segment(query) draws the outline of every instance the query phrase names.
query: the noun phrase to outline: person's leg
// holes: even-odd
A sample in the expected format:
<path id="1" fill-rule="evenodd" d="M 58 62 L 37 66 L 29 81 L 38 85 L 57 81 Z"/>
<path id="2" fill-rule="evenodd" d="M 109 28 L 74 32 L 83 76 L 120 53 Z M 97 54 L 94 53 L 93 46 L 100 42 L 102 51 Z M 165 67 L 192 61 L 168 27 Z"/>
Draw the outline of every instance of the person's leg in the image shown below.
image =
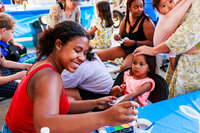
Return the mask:
<path id="1" fill-rule="evenodd" d="M 109 48 L 101 50 L 102 51 L 97 52 L 97 54 L 102 61 L 113 60 L 117 58 L 123 57 L 124 59 L 126 55 L 126 54 L 122 48 L 120 47 L 122 46 L 118 46 L 110 48 Z"/>
<path id="2" fill-rule="evenodd" d="M 111 94 L 101 94 L 95 93 L 88 91 L 78 88 L 79 93 L 83 101 L 84 100 L 97 99 L 105 96 L 109 96 Z"/>
<path id="3" fill-rule="evenodd" d="M 126 57 L 122 63 L 121 68 L 120 66 L 120 71 L 121 71 L 126 68 L 131 66 L 132 58 L 132 53 L 127 56 Z"/>
<path id="4" fill-rule="evenodd" d="M 75 99 L 76 100 L 82 100 L 82 99 L 78 90 L 79 89 L 73 88 L 69 89 L 65 89 L 66 95 L 71 97 Z"/>

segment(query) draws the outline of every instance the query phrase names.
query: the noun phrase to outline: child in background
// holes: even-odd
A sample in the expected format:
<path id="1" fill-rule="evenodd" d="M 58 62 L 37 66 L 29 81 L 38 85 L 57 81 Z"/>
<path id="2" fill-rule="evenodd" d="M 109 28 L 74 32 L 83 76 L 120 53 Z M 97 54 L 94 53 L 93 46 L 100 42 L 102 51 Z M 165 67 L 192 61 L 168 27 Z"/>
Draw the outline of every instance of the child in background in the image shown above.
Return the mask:
<path id="1" fill-rule="evenodd" d="M 1 70 L 0 79 L 0 97 L 11 97 L 13 96 L 16 89 L 17 89 L 18 83 L 18 82 L 14 81 L 20 79 L 25 75 L 26 71 L 18 70 L 21 69 L 30 69 L 28 68 L 32 65 L 31 64 L 23 63 L 18 63 L 13 61 L 9 61 L 5 59 L 1 52 L 1 48 L 0 51 L 0 72 Z M 9 15 L 4 13 L 0 13 L 0 40 L 4 40 L 9 41 L 13 36 L 13 35 L 15 28 L 15 22 L 13 18 Z M 12 69 L 7 69 L 7 68 L 11 68 Z"/>
<path id="2" fill-rule="evenodd" d="M 152 3 L 153 7 L 157 9 L 157 11 L 161 14 L 157 25 L 154 34 L 154 45 L 157 45 L 162 43 L 166 41 L 175 31 L 181 23 L 181 21 L 185 15 L 188 9 L 191 5 L 192 4 L 192 0 L 176 0 L 178 1 L 172 0 L 153 0 Z M 173 75 L 176 65 L 176 64 L 180 55 L 177 55 L 171 52 L 169 53 L 170 69 Z M 179 3 L 180 3 L 179 6 L 181 9 L 177 7 L 177 12 L 175 8 L 174 7 Z M 175 13 L 176 11 L 176 15 Z"/>
<path id="3" fill-rule="evenodd" d="M 144 106 L 149 104 L 147 100 L 151 91 L 154 90 L 155 84 L 154 80 L 150 78 L 153 77 L 155 75 L 155 71 L 156 61 L 155 56 L 140 55 L 138 56 L 133 56 L 132 61 L 131 69 L 125 72 L 124 75 L 124 83 L 120 86 L 114 86 L 111 91 L 111 95 L 118 97 L 124 95 L 122 94 L 126 94 L 125 98 L 121 101 L 125 101 L 130 100 L 130 97 L 141 104 L 141 106 Z"/>
<path id="4" fill-rule="evenodd" d="M 102 49 L 110 47 L 112 43 L 112 39 L 111 38 L 113 31 L 113 22 L 111 13 L 110 4 L 109 2 L 105 1 L 101 1 L 96 4 L 96 10 L 98 17 L 95 24 L 91 30 L 87 31 L 89 35 L 93 35 L 95 32 L 95 36 L 94 39 L 90 41 L 90 45 L 94 48 Z"/>

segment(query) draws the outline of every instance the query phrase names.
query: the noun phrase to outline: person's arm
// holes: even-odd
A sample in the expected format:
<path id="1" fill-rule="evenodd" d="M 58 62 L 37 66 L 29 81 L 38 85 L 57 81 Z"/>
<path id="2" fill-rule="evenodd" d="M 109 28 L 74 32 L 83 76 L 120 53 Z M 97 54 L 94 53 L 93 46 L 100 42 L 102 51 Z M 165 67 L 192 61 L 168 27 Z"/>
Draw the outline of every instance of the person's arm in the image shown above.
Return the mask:
<path id="1" fill-rule="evenodd" d="M 127 46 L 134 46 L 136 43 L 136 41 L 137 41 L 137 47 L 138 46 L 144 46 L 142 45 L 151 46 L 152 48 L 153 44 L 153 37 L 155 29 L 155 26 L 152 20 L 150 18 L 148 21 L 146 18 L 143 24 L 143 30 L 146 37 L 146 40 L 141 41 L 136 40 L 135 42 L 135 40 L 128 40 L 124 41 L 124 45 Z"/>
<path id="2" fill-rule="evenodd" d="M 132 92 L 130 94 L 126 94 L 128 95 L 120 102 L 129 101 L 131 96 L 132 99 L 138 98 L 137 97 L 146 92 L 151 90 L 152 84 L 153 83 L 148 82 L 146 83 L 145 83 L 140 87 L 136 89 Z"/>
<path id="3" fill-rule="evenodd" d="M 91 30 L 89 30 L 86 32 L 90 35 L 93 35 L 94 34 L 96 30 L 98 30 L 96 26 L 94 25 Z"/>
<path id="4" fill-rule="evenodd" d="M 22 71 L 18 72 L 12 75 L 6 76 L 0 76 L 0 85 L 3 85 L 7 83 L 11 82 L 15 80 L 22 79 L 22 78 L 26 73 L 26 71 Z"/>
<path id="5" fill-rule="evenodd" d="M 0 49 L 0 66 L 5 67 L 3 68 L 7 68 L 22 69 L 29 69 L 31 65 L 32 64 L 24 63 L 20 63 L 8 60 L 6 60 L 2 55 L 1 57 L 2 54 Z"/>
<path id="6" fill-rule="evenodd" d="M 114 35 L 114 39 L 117 41 L 122 40 L 120 38 L 122 35 L 125 29 L 125 16 L 121 23 L 118 35 Z"/>
<path id="7" fill-rule="evenodd" d="M 191 48 L 199 43 L 199 40 L 200 30 L 197 29 L 200 29 L 199 20 L 200 22 L 200 11 L 199 13 L 200 8 L 200 4 L 198 0 L 194 0 L 191 7 L 188 11 L 185 17 L 183 22 L 178 28 L 175 32 L 166 42 L 167 45 L 172 52 L 178 55 L 179 54 L 184 53 L 191 49 Z"/>
<path id="8" fill-rule="evenodd" d="M 17 46 L 21 48 L 22 49 L 25 47 L 21 44 L 16 42 L 14 42 L 14 38 L 13 38 L 8 42 L 11 44 L 15 46 Z"/>
<path id="9" fill-rule="evenodd" d="M 77 11 L 75 20 L 76 22 L 80 23 L 81 11 L 79 7 L 77 7 Z"/>
<path id="10" fill-rule="evenodd" d="M 50 15 L 51 20 L 53 25 L 54 26 L 59 23 L 61 22 L 62 12 L 62 11 L 59 5 L 57 4 L 56 4 L 52 6 L 49 13 Z"/>
<path id="11" fill-rule="evenodd" d="M 62 94 L 62 80 L 59 74 L 52 70 L 47 69 L 43 69 L 33 75 L 31 80 L 29 80 L 30 86 L 35 88 L 31 89 L 33 90 L 33 95 L 32 97 L 34 102 L 33 117 L 34 125 L 36 132 L 39 132 L 42 127 L 49 127 L 51 132 L 60 132 L 87 133 L 105 125 L 111 126 L 115 126 L 123 123 L 127 123 L 137 119 L 137 111 L 132 109 L 132 106 L 139 107 L 139 105 L 134 102 L 128 102 L 122 103 L 112 107 L 107 110 L 99 112 L 92 113 L 76 114 L 70 115 L 72 114 L 59 114 L 59 104 L 60 98 Z M 77 111 L 82 107 L 78 106 Z M 129 115 L 133 113 L 135 115 Z"/>
<path id="12" fill-rule="evenodd" d="M 106 109 L 108 106 L 109 101 L 111 103 L 115 102 L 113 101 L 116 100 L 116 97 L 112 96 L 106 96 L 108 97 L 103 97 L 98 99 L 90 100 L 86 100 L 74 101 L 70 102 L 70 108 L 69 113 L 82 113 L 90 111 L 94 109 Z M 76 109 L 79 108 L 78 110 Z"/>
<path id="13" fill-rule="evenodd" d="M 168 48 L 166 43 L 162 43 L 162 44 L 155 46 L 157 47 L 142 46 L 139 47 L 135 49 L 134 53 L 133 51 L 134 56 L 141 55 L 141 54 L 153 56 L 158 54 L 161 53 L 166 53 L 170 52 L 170 49 Z"/>

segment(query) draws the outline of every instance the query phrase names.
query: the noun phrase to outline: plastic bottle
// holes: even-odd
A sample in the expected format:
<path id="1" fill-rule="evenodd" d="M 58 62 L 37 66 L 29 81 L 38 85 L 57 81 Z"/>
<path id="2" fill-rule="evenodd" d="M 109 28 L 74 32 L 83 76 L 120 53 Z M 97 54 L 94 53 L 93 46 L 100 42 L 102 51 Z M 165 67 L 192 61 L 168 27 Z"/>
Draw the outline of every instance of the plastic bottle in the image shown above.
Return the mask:
<path id="1" fill-rule="evenodd" d="M 24 0 L 23 3 L 24 10 L 28 9 L 27 8 L 27 2 L 28 1 Z"/>
<path id="2" fill-rule="evenodd" d="M 42 129 L 41 127 L 40 133 L 50 133 L 50 129 L 47 127 L 43 127 Z"/>

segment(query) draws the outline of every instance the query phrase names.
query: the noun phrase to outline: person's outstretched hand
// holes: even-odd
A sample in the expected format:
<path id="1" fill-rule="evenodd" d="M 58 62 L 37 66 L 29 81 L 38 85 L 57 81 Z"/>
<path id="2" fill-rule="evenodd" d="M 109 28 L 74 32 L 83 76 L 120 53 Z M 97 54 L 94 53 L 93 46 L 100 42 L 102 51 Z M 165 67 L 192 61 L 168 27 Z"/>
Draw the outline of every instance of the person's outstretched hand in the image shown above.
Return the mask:
<path id="1" fill-rule="evenodd" d="M 155 52 L 153 48 L 154 47 L 145 46 L 141 46 L 137 48 L 136 48 L 134 52 L 132 53 L 135 55 L 141 55 L 141 54 L 153 56 L 157 54 Z"/>
<path id="2" fill-rule="evenodd" d="M 105 109 L 109 107 L 108 104 L 109 103 L 114 103 L 117 98 L 113 96 L 107 96 L 105 97 L 101 97 L 103 98 L 96 99 L 97 107 L 97 109 Z"/>
<path id="3" fill-rule="evenodd" d="M 22 71 L 18 72 L 14 74 L 16 79 L 14 80 L 17 80 L 22 79 L 24 75 L 25 75 L 27 71 Z"/>
<path id="4" fill-rule="evenodd" d="M 138 111 L 135 109 L 132 108 L 134 107 L 138 108 L 139 106 L 140 105 L 133 101 L 128 101 L 126 102 L 120 103 L 115 105 L 108 109 L 103 112 L 103 118 L 105 118 L 105 123 L 109 126 L 116 126 L 122 124 L 128 123 L 133 121 L 137 119 L 138 118 L 137 113 L 138 115 Z"/>
<path id="5" fill-rule="evenodd" d="M 120 40 L 121 36 L 116 34 L 114 36 L 114 40 L 118 41 L 121 40 L 121 38 Z"/>

